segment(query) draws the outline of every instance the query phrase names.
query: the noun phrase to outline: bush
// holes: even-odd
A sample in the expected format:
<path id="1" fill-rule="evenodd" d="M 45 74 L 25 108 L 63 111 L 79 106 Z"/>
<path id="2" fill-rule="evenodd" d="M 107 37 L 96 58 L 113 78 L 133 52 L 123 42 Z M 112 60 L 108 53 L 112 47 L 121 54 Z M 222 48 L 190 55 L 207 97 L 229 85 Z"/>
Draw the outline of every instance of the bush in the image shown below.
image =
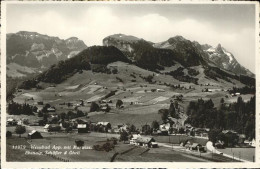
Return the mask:
<path id="1" fill-rule="evenodd" d="M 8 131 L 6 133 L 6 137 L 8 138 L 12 137 L 12 132 Z"/>
<path id="2" fill-rule="evenodd" d="M 23 135 L 26 131 L 26 130 L 25 126 L 18 125 L 17 127 L 16 125 L 15 132 L 17 135 L 18 133 L 20 138 L 22 133 Z"/>
<path id="3" fill-rule="evenodd" d="M 97 103 L 93 102 L 92 101 L 90 108 L 90 112 L 99 111 L 99 105 Z"/>

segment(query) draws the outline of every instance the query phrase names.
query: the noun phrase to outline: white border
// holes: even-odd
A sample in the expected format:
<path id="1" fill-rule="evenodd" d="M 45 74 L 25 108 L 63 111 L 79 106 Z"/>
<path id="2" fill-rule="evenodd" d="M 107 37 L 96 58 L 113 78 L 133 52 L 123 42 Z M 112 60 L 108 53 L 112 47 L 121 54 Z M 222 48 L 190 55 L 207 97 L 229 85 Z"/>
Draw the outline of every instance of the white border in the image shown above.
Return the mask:
<path id="1" fill-rule="evenodd" d="M 112 1 L 108 2 L 108 1 L 101 2 L 95 1 L 75 2 L 68 1 L 64 2 L 58 1 L 15 1 L 7 2 L 2 0 L 1 5 L 2 24 L 1 31 L 2 32 L 1 37 L 1 96 L 1 139 L 1 167 L 6 168 L 45 168 L 73 168 L 77 167 L 100 168 L 106 168 L 110 167 L 113 168 L 126 167 L 146 168 L 150 167 L 155 168 L 203 168 L 213 168 L 221 167 L 230 168 L 258 168 L 260 165 L 259 136 L 260 122 L 260 118 L 258 112 L 256 111 L 256 141 L 255 162 L 236 163 L 232 162 L 227 163 L 205 162 L 140 162 L 75 162 L 71 162 L 67 163 L 63 162 L 6 162 L 6 126 L 5 128 L 6 120 L 6 4 L 57 4 L 64 3 L 68 4 L 73 3 L 73 4 L 78 3 L 78 4 L 82 3 L 99 4 L 97 3 L 110 4 L 175 4 L 240 4 L 255 4 L 255 20 L 256 22 L 255 27 L 256 43 L 255 41 L 256 50 L 256 54 L 255 58 L 256 64 L 256 110 L 259 110 L 260 110 L 259 98 L 260 76 L 260 68 L 257 70 L 258 64 L 260 67 L 259 50 L 259 2 L 238 1 L 234 2 L 228 1 L 223 2 L 217 1 L 218 2 L 204 1 L 196 1 L 198 2 L 190 1 L 173 2 L 171 1 L 164 2 L 160 1 L 159 2 L 149 1 Z"/>

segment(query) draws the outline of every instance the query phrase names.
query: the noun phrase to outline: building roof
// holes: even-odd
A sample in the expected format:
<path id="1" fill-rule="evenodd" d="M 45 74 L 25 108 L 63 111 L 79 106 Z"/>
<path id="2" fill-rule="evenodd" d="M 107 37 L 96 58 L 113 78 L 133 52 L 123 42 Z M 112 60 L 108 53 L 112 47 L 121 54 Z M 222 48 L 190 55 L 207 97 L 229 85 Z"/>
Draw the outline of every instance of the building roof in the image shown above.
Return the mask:
<path id="1" fill-rule="evenodd" d="M 237 132 L 230 130 L 223 130 L 222 133 L 227 134 L 228 133 L 237 134 Z"/>
<path id="2" fill-rule="evenodd" d="M 10 118 L 6 120 L 8 121 L 6 122 L 11 122 L 16 121 L 14 119 Z"/>
<path id="3" fill-rule="evenodd" d="M 29 133 L 27 134 L 32 135 L 38 132 L 39 131 L 33 130 Z"/>
<path id="4" fill-rule="evenodd" d="M 51 127 L 51 125 L 50 124 L 46 124 L 44 127 L 44 129 L 47 129 Z"/>
<path id="5" fill-rule="evenodd" d="M 136 142 L 141 143 L 146 143 L 146 144 L 155 140 L 151 137 L 143 136 L 141 136 L 137 138 Z"/>
<path id="6" fill-rule="evenodd" d="M 111 123 L 108 122 L 98 122 L 97 125 L 103 125 L 105 126 Z"/>
<path id="7" fill-rule="evenodd" d="M 87 125 L 85 124 L 78 124 L 77 128 L 87 128 Z"/>

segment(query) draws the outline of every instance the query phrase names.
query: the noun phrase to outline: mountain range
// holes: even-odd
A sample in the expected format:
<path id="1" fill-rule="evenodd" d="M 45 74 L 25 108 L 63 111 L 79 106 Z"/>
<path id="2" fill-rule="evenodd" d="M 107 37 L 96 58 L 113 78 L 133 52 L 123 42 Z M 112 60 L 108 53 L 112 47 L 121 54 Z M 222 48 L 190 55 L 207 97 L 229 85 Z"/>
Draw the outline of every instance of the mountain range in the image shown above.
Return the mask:
<path id="1" fill-rule="evenodd" d="M 72 37 L 65 40 L 61 39 L 57 37 L 53 37 L 41 34 L 35 32 L 19 31 L 21 32 L 7 34 L 6 45 L 7 63 L 8 75 L 12 77 L 18 77 L 25 76 L 28 74 L 35 73 L 42 70 L 45 70 L 52 65 L 58 63 L 59 61 L 67 59 L 73 57 L 81 51 L 87 48 L 84 42 L 75 37 Z"/>
<path id="2" fill-rule="evenodd" d="M 121 34 L 116 34 L 103 38 L 103 46 L 95 46 L 87 47 L 82 40 L 74 37 L 64 40 L 57 37 L 52 37 L 34 32 L 28 32 L 22 31 L 15 34 L 7 34 L 7 68 L 9 72 L 14 71 L 14 65 L 19 68 L 18 73 L 21 73 L 21 68 L 25 73 L 33 73 L 34 70 L 45 70 L 38 78 L 44 82 L 59 83 L 67 78 L 77 71 L 90 69 L 99 72 L 112 72 L 106 68 L 107 64 L 117 61 L 121 61 L 135 65 L 141 68 L 161 73 L 163 72 L 171 75 L 176 79 L 185 82 L 197 83 L 197 79 L 198 71 L 193 71 L 191 67 L 202 66 L 203 70 L 202 76 L 218 81 L 220 79 L 231 83 L 230 79 L 236 79 L 247 85 L 254 85 L 254 74 L 247 69 L 240 65 L 233 55 L 220 45 L 215 48 L 207 44 L 202 45 L 195 41 L 188 40 L 181 36 L 172 37 L 165 41 L 159 43 L 155 43 L 133 36 Z M 175 66 L 175 70 L 165 71 L 165 70 Z M 188 74 L 183 73 L 187 70 Z"/>

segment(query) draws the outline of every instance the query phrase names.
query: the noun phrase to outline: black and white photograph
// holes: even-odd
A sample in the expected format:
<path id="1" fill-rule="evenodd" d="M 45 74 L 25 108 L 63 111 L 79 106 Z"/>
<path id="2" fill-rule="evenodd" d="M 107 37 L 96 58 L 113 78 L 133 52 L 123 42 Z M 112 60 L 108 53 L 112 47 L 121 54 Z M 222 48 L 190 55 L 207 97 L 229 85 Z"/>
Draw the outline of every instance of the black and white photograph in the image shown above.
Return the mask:
<path id="1" fill-rule="evenodd" d="M 259 2 L 249 2 L 195 3 L 149 2 L 2 2 L 1 40 L 2 74 L 1 85 L 2 89 L 1 116 L 1 155 L 4 165 L 8 166 L 14 163 L 23 165 L 38 162 L 38 166 L 44 162 L 54 162 L 70 164 L 72 162 L 134 162 L 162 162 L 169 165 L 188 162 L 203 164 L 215 163 L 224 165 L 230 163 L 239 166 L 247 166 L 259 164 L 258 150 L 259 138 L 259 126 L 257 122 L 256 86 L 260 86 L 256 82 L 259 51 Z"/>

